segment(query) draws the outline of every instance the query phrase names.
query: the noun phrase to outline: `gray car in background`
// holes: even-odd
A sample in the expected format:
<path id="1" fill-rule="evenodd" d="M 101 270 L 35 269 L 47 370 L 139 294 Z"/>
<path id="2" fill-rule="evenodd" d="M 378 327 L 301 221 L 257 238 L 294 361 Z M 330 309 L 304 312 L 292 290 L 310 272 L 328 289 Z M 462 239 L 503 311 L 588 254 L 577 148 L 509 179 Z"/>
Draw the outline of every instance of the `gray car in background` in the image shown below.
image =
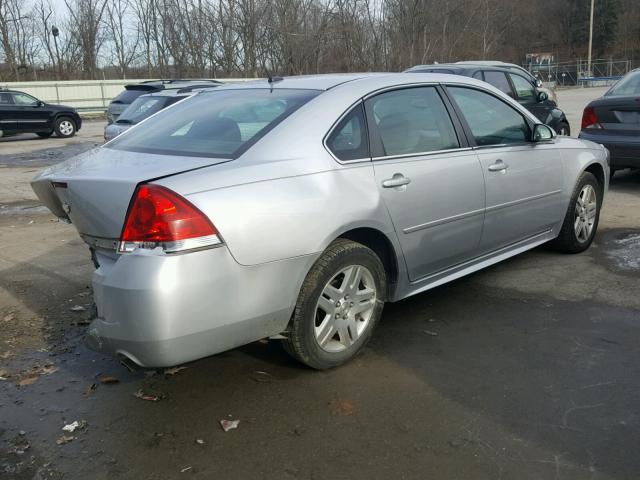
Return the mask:
<path id="1" fill-rule="evenodd" d="M 111 101 L 107 109 L 107 120 L 108 124 L 115 122 L 128 106 L 135 100 L 142 95 L 168 90 L 177 90 L 192 87 L 209 87 L 221 85 L 223 83 L 216 80 L 208 79 L 166 79 L 162 80 L 153 80 L 145 81 L 135 84 L 126 85 L 124 90 Z"/>
<path id="2" fill-rule="evenodd" d="M 297 77 L 224 86 L 191 97 L 156 115 L 100 148 L 47 169 L 31 181 L 35 193 L 56 216 L 73 223 L 84 241 L 91 247 L 97 268 L 92 281 L 97 314 L 89 328 L 90 347 L 117 355 L 127 363 L 148 367 L 170 366 L 214 354 L 266 337 L 281 338 L 287 351 L 306 365 L 320 369 L 343 364 L 364 348 L 381 316 L 383 305 L 425 291 L 550 241 L 560 252 L 582 252 L 592 243 L 608 181 L 607 149 L 594 143 L 556 135 L 520 104 L 486 83 L 459 75 L 417 74 L 356 74 Z"/>
<path id="3" fill-rule="evenodd" d="M 196 87 L 188 87 L 177 90 L 173 89 L 165 90 L 155 93 L 142 95 L 133 101 L 119 116 L 113 123 L 105 125 L 104 136 L 105 141 L 109 141 L 138 123 L 156 113 L 202 90 L 201 86 Z"/>

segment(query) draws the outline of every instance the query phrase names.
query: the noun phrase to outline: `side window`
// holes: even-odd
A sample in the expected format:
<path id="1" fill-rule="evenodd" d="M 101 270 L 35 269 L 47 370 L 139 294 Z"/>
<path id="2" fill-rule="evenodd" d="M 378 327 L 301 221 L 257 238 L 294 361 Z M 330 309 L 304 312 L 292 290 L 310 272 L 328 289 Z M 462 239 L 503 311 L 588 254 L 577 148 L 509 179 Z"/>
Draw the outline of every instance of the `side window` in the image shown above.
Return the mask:
<path id="1" fill-rule="evenodd" d="M 37 101 L 35 98 L 23 93 L 13 93 L 13 97 L 14 101 L 15 104 L 20 105 L 31 106 L 36 105 Z"/>
<path id="2" fill-rule="evenodd" d="M 490 84 L 497 88 L 504 93 L 508 95 L 513 97 L 513 92 L 510 85 L 505 73 L 497 71 L 485 71 L 484 73 L 485 81 Z"/>
<path id="3" fill-rule="evenodd" d="M 12 105 L 13 103 L 12 97 L 11 94 L 7 93 L 8 92 L 1 93 L 0 91 L 0 105 Z"/>
<path id="4" fill-rule="evenodd" d="M 519 100 L 530 101 L 537 101 L 536 92 L 532 84 L 523 77 L 519 75 L 510 74 L 510 76 L 514 86 Z"/>
<path id="5" fill-rule="evenodd" d="M 339 159 L 344 161 L 369 158 L 370 157 L 368 140 L 363 105 L 360 103 L 349 112 L 340 122 L 332 132 L 328 138 L 326 144 L 330 151 Z"/>
<path id="6" fill-rule="evenodd" d="M 521 143 L 529 141 L 530 136 L 530 128 L 523 116 L 516 110 L 491 94 L 474 89 L 459 87 L 448 87 L 449 92 L 460 109 L 468 124 L 478 146 Z"/>
<path id="7" fill-rule="evenodd" d="M 481 71 L 476 71 L 472 76 L 472 78 L 479 79 L 479 80 L 483 80 L 483 72 Z"/>
<path id="8" fill-rule="evenodd" d="M 453 125 L 448 113 L 435 87 L 418 87 L 391 91 L 380 94 L 367 100 L 366 105 L 373 140 L 373 134 L 379 150 L 381 149 L 384 156 L 390 156 L 414 154 L 450 149 L 459 147 L 458 139 Z"/>

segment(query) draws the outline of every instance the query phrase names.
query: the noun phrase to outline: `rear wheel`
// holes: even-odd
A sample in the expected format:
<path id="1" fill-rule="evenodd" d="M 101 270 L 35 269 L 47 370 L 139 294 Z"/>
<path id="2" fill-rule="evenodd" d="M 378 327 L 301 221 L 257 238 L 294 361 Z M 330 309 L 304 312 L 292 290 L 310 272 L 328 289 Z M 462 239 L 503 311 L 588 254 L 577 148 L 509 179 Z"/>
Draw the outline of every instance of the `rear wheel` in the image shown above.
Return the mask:
<path id="1" fill-rule="evenodd" d="M 53 130 L 52 130 L 48 132 L 37 132 L 37 135 L 42 138 L 48 138 L 53 134 Z"/>
<path id="2" fill-rule="evenodd" d="M 360 352 L 370 338 L 373 330 L 382 313 L 386 289 L 386 276 L 384 268 L 379 258 L 373 251 L 361 244 L 345 239 L 338 239 L 332 243 L 316 262 L 305 279 L 284 342 L 285 350 L 300 361 L 315 369 L 324 369 L 338 366 L 348 361 Z"/>
<path id="3" fill-rule="evenodd" d="M 585 171 L 580 177 L 574 189 L 566 215 L 559 236 L 550 243 L 557 249 L 567 253 L 578 253 L 584 251 L 591 245 L 597 229 L 602 201 L 602 189 L 594 175 Z"/>
<path id="4" fill-rule="evenodd" d="M 67 117 L 62 117 L 56 120 L 54 128 L 55 132 L 58 137 L 67 138 L 75 135 L 76 127 L 75 122 L 71 119 Z"/>

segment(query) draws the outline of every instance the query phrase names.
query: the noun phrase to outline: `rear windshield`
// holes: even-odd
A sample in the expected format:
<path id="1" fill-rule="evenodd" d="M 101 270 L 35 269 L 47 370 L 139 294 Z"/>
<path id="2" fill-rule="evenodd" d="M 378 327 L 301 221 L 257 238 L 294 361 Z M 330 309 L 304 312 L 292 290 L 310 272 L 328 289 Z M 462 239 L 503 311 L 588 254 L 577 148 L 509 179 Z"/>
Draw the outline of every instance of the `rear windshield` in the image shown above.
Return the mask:
<path id="1" fill-rule="evenodd" d="M 640 72 L 636 72 L 638 73 L 633 73 L 623 78 L 604 95 L 606 96 L 629 96 L 640 95 Z"/>
<path id="2" fill-rule="evenodd" d="M 181 97 L 181 98 L 162 96 L 141 96 L 132 102 L 122 113 L 117 119 L 116 123 L 120 123 L 135 124 L 161 110 L 170 104 L 170 100 L 176 99 L 179 100 L 186 97 Z"/>
<path id="3" fill-rule="evenodd" d="M 139 152 L 172 155 L 227 158 L 235 158 L 245 151 L 274 127 L 296 110 L 320 93 L 318 90 L 269 89 L 239 89 L 206 92 L 191 97 L 162 112 L 109 143 L 106 148 Z"/>
<path id="4" fill-rule="evenodd" d="M 136 89 L 132 90 L 124 90 L 113 99 L 112 103 L 118 103 L 129 104 L 131 103 L 140 96 L 146 94 L 150 93 L 154 90 L 147 90 Z"/>

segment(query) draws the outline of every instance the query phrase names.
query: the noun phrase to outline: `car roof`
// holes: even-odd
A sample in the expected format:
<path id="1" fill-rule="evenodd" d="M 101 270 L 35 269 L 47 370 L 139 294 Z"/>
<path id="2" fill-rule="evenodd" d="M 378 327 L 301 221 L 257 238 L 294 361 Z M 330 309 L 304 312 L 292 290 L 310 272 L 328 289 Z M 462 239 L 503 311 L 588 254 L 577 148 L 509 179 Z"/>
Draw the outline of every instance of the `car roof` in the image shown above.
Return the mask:
<path id="1" fill-rule="evenodd" d="M 389 75 L 389 73 L 369 73 L 322 74 L 312 75 L 304 75 L 284 77 L 273 76 L 271 82 L 266 78 L 252 81 L 233 83 L 229 83 L 215 89 L 254 89 L 259 88 L 282 89 L 328 90 L 341 84 L 365 78 Z"/>
<path id="2" fill-rule="evenodd" d="M 194 85 L 185 87 L 168 89 L 156 91 L 141 95 L 140 97 L 169 97 L 188 96 L 201 91 L 205 91 L 213 89 L 218 87 L 218 85 L 205 86 L 201 85 Z"/>

